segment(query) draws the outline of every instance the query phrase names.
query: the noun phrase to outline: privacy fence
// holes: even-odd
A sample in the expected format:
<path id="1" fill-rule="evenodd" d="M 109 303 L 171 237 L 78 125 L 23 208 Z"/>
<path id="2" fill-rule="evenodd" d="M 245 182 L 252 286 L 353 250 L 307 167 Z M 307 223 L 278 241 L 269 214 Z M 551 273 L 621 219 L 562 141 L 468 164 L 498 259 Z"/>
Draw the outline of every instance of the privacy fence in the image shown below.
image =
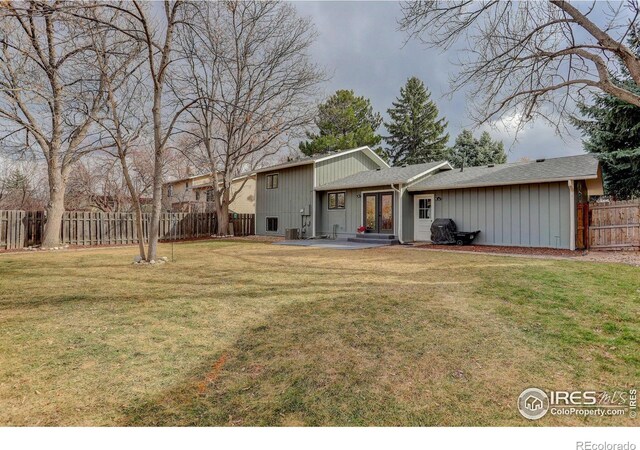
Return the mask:
<path id="1" fill-rule="evenodd" d="M 62 245 L 86 246 L 97 245 L 121 245 L 138 243 L 139 238 L 135 224 L 135 215 L 131 213 L 66 211 L 62 219 L 61 240 Z M 41 211 L 0 211 L 0 249 L 17 249 L 40 244 L 45 220 L 45 213 Z M 212 236 L 218 233 L 218 222 L 215 213 L 164 213 L 160 219 L 159 236 L 160 240 L 185 240 Z M 237 236 L 251 235 L 255 233 L 255 216 L 251 214 L 230 214 L 230 223 L 233 227 L 233 234 Z M 147 242 L 149 235 L 150 214 L 143 214 L 143 239 Z"/>
<path id="2" fill-rule="evenodd" d="M 614 202 L 603 204 L 589 204 L 589 248 L 596 250 L 640 250 L 640 200 L 626 201 Z"/>

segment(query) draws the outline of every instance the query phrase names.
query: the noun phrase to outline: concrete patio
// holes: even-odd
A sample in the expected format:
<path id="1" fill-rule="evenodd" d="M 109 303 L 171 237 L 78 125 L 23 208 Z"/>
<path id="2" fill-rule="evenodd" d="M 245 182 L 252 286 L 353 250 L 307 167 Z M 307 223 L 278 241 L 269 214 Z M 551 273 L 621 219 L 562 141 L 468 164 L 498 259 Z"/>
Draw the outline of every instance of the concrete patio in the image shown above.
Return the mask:
<path id="1" fill-rule="evenodd" d="M 362 243 L 360 242 L 351 242 L 345 239 L 303 239 L 299 240 L 290 240 L 275 242 L 272 244 L 277 245 L 299 246 L 306 247 L 324 248 L 346 250 L 355 250 L 388 246 L 388 244 Z"/>

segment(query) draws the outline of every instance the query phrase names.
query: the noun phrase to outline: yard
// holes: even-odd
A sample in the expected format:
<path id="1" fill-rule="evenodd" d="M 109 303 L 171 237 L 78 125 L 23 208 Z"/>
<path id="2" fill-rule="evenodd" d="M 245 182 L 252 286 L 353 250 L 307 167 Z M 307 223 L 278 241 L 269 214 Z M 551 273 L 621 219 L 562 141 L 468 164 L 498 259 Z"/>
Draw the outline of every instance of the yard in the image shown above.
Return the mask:
<path id="1" fill-rule="evenodd" d="M 637 425 L 637 420 L 622 418 L 545 417 L 534 423 L 521 418 L 516 408 L 516 398 L 526 386 L 548 389 L 630 389 L 640 381 L 640 269 L 621 265 L 434 252 L 399 248 L 346 251 L 276 246 L 258 242 L 209 241 L 175 245 L 176 261 L 159 266 L 131 266 L 133 248 L 0 255 L 0 425 L 570 425 Z M 170 246 L 164 244 L 159 254 L 170 256 Z"/>

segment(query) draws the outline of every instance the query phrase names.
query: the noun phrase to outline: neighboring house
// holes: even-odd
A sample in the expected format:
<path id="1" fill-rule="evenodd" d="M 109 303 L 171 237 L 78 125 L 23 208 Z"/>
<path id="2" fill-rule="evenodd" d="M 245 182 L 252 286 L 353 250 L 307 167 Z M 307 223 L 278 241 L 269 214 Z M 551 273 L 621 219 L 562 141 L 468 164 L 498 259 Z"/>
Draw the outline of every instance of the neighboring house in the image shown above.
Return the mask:
<path id="1" fill-rule="evenodd" d="M 212 180 L 210 174 L 204 174 L 163 183 L 163 208 L 168 211 L 191 212 L 214 212 L 211 190 Z M 232 179 L 230 194 L 234 195 L 235 191 L 239 192 L 229 206 L 229 211 L 241 214 L 255 214 L 255 175 L 244 175 Z"/>
<path id="2" fill-rule="evenodd" d="M 328 235 L 343 238 L 355 236 L 359 227 L 364 226 L 368 233 L 394 235 L 402 242 L 429 241 L 431 224 L 435 218 L 452 218 L 461 231 L 482 231 L 473 243 L 480 244 L 574 249 L 576 244 L 578 204 L 587 202 L 590 195 L 602 195 L 602 176 L 598 160 L 591 155 L 582 155 L 533 161 L 455 169 L 446 161 L 398 167 L 390 167 L 367 146 L 313 158 L 307 158 L 256 171 L 256 234 L 283 235 L 286 228 L 300 228 L 304 237 Z"/>

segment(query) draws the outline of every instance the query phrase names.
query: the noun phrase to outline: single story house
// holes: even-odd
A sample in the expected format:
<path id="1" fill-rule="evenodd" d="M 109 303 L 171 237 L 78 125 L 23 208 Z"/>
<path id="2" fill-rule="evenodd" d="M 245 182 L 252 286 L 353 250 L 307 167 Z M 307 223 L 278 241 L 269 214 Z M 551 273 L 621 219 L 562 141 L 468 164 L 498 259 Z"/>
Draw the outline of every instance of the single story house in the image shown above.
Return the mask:
<path id="1" fill-rule="evenodd" d="M 170 181 L 163 184 L 163 208 L 168 211 L 181 212 L 214 212 L 211 194 L 212 178 L 211 174 L 203 174 Z M 241 214 L 255 214 L 255 175 L 250 174 L 236 177 L 232 179 L 230 194 L 235 196 L 229 207 L 230 212 Z"/>
<path id="2" fill-rule="evenodd" d="M 401 242 L 429 241 L 431 224 L 435 218 L 452 218 L 461 231 L 481 231 L 474 244 L 576 249 L 577 233 L 586 228 L 578 222 L 578 205 L 587 202 L 590 195 L 602 195 L 602 174 L 598 160 L 590 154 L 456 169 L 446 161 L 391 167 L 367 146 L 355 149 L 302 159 L 258 170 L 256 174 L 256 235 L 283 235 L 286 228 L 299 228 L 303 237 L 325 236 L 340 238 L 355 237 L 359 227 L 364 227 L 371 238 L 392 237 Z"/>

